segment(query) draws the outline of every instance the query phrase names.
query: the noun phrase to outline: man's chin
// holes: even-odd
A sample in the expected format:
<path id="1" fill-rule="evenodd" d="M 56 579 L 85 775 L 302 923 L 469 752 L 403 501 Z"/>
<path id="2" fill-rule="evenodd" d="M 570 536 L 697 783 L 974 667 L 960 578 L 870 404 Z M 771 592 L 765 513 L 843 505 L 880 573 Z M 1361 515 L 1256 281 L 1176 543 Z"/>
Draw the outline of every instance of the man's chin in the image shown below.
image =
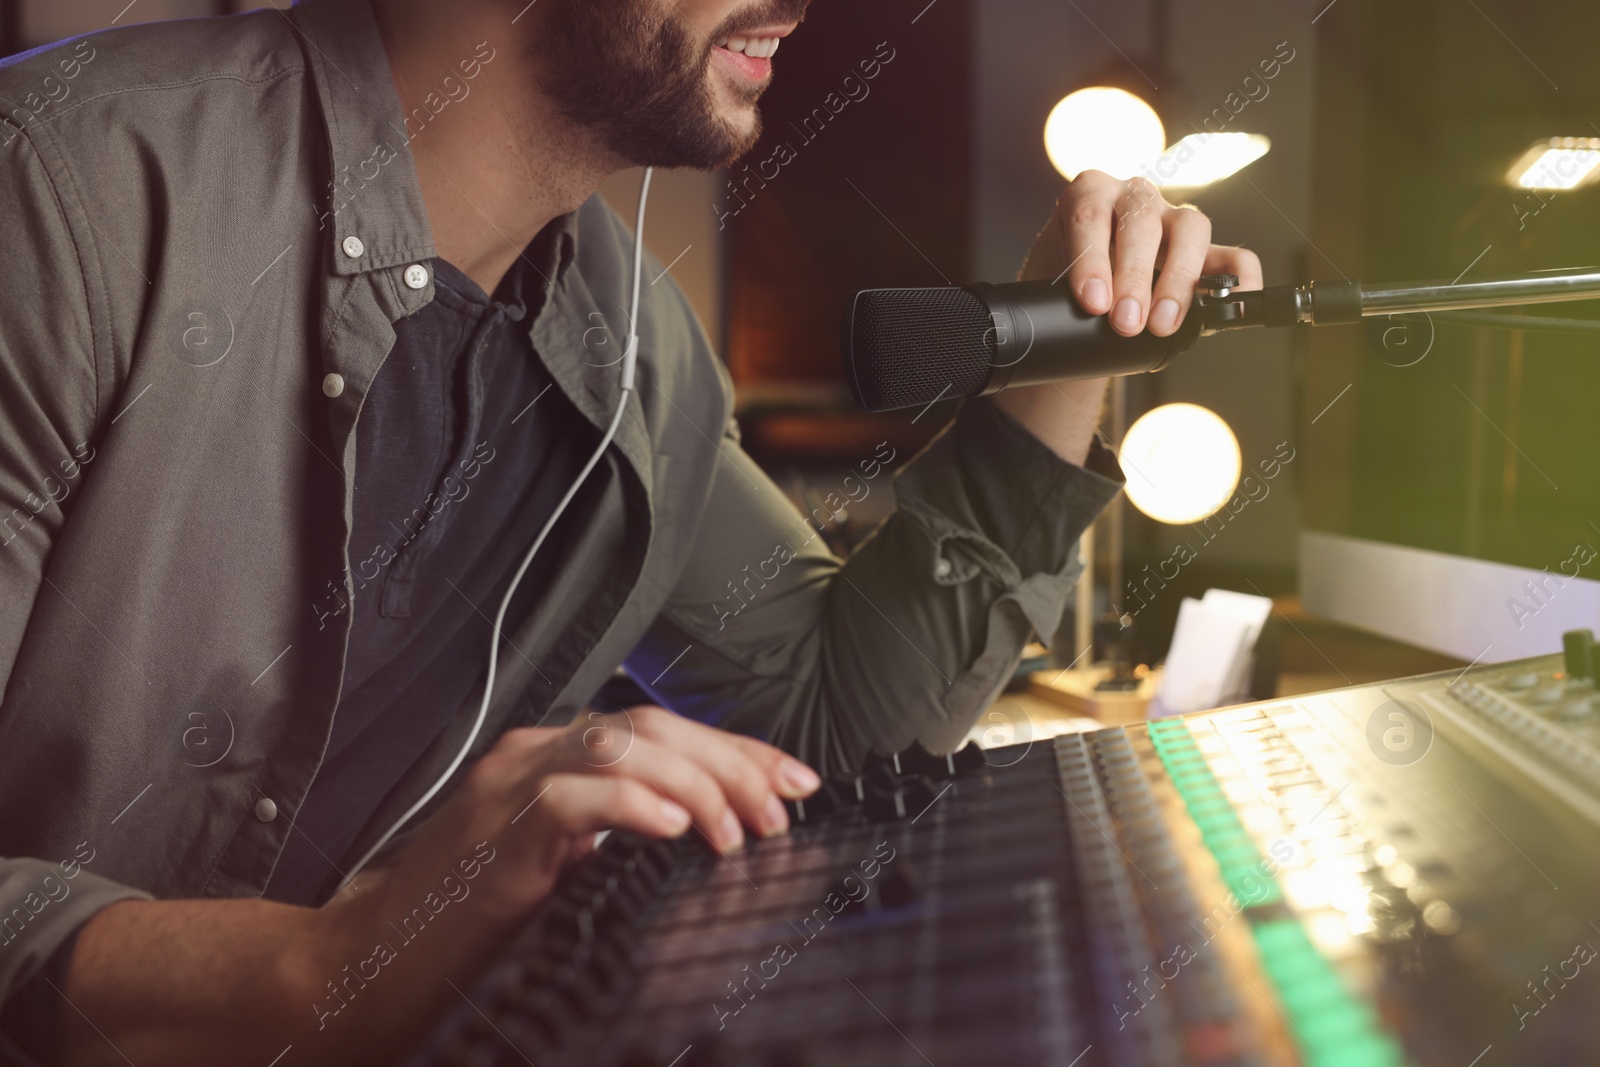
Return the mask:
<path id="1" fill-rule="evenodd" d="M 732 118 L 725 127 L 729 132 L 730 162 L 745 155 L 754 148 L 760 136 L 762 128 L 759 113 L 753 108 Z"/>
<path id="2" fill-rule="evenodd" d="M 673 169 L 711 171 L 730 167 L 751 151 L 759 137 L 759 128 L 747 136 L 735 137 L 724 135 L 688 143 L 654 144 L 642 147 L 636 144 L 617 144 L 613 146 L 615 153 L 627 163 L 636 166 L 652 166 Z"/>
<path id="3" fill-rule="evenodd" d="M 755 93 L 745 94 L 714 82 L 701 82 L 699 92 L 684 91 L 654 102 L 654 106 L 637 108 L 609 124 L 608 139 L 614 152 L 633 165 L 706 170 L 728 167 L 752 150 L 760 138 L 762 123 Z"/>
<path id="4" fill-rule="evenodd" d="M 715 145 L 710 154 L 717 156 L 714 160 L 707 156 L 698 169 L 714 170 L 731 166 L 753 149 L 760 138 L 762 126 L 759 110 L 752 104 L 725 105 L 708 117 L 718 130 L 713 140 Z"/>

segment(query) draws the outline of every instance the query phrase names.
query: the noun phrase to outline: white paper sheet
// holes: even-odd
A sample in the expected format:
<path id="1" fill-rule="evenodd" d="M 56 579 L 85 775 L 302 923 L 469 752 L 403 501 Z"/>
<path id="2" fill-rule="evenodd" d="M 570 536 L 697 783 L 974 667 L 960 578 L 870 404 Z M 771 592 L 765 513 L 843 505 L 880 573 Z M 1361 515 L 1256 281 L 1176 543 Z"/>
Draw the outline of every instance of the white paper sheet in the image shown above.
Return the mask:
<path id="1" fill-rule="evenodd" d="M 1218 707 L 1229 694 L 1228 687 L 1239 672 L 1241 660 L 1247 670 L 1255 633 L 1260 629 L 1233 606 L 1225 608 L 1186 597 L 1181 604 L 1172 644 L 1166 660 L 1160 688 L 1149 710 L 1150 719 Z"/>

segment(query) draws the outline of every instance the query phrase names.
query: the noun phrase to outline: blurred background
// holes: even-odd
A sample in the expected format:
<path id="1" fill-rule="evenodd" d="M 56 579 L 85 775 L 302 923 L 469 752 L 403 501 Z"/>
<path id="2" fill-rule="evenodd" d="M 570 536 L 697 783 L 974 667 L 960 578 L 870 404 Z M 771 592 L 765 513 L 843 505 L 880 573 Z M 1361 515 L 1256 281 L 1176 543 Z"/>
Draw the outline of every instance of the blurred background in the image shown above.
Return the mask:
<path id="1" fill-rule="evenodd" d="M 1490 276 L 1596 264 L 1600 193 L 1586 184 L 1599 158 L 1600 72 L 1590 53 L 1600 34 L 1600 5 L 1499 0 L 1239 0 L 1226 6 L 1169 0 L 817 0 L 803 31 L 784 43 L 761 144 L 730 173 L 658 173 L 646 240 L 692 300 L 736 379 L 747 447 L 806 511 L 819 506 L 885 440 L 905 459 L 950 419 L 955 404 L 875 416 L 855 411 L 842 385 L 838 340 L 844 304 L 854 289 L 1011 280 L 1069 173 L 1102 160 L 1132 160 L 1133 173 L 1181 156 L 1184 137 L 1243 134 L 1213 174 L 1183 173 L 1167 195 L 1195 203 L 1214 219 L 1216 239 L 1258 251 L 1270 286 L 1314 279 L 1388 281 Z M 1595 555 L 1567 568 L 1577 545 L 1600 545 L 1600 472 L 1595 465 L 1600 372 L 1592 334 L 1417 319 L 1314 331 L 1252 331 L 1205 339 L 1162 374 L 1124 380 L 1102 425 L 1115 444 L 1140 417 L 1171 404 L 1197 404 L 1218 415 L 1236 441 L 1240 480 L 1211 488 L 1213 514 L 1158 521 L 1159 503 L 1119 504 L 1095 530 L 1094 581 L 1053 646 L 1057 665 L 1084 661 L 1082 620 L 1098 621 L 1102 644 L 1088 662 L 1116 653 L 1145 664 L 1163 658 L 1181 600 L 1215 587 L 1273 597 L 1282 638 L 1270 685 L 1286 693 L 1555 649 L 1561 627 L 1600 612 Z M 7 54 L 115 24 L 226 13 L 260 4 L 197 0 L 0 0 L 0 51 Z M 893 503 L 882 491 L 833 515 L 829 537 L 846 552 Z M 630 220 L 639 175 L 621 174 L 603 191 Z M 1526 581 L 1564 575 L 1523 613 L 1510 603 Z M 1584 305 L 1566 305 L 1551 315 L 1583 321 Z M 1055 157 L 1044 134 L 1054 112 Z"/>

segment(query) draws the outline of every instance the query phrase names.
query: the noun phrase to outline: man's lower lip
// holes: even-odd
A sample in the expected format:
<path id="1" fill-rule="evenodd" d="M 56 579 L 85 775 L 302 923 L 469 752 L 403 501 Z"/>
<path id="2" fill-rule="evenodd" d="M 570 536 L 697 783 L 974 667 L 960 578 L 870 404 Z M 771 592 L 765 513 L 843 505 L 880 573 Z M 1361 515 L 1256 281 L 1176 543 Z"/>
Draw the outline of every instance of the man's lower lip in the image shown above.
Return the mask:
<path id="1" fill-rule="evenodd" d="M 766 79 L 771 73 L 772 65 L 770 58 L 752 58 L 741 52 L 735 52 L 717 45 L 715 50 L 751 81 L 760 82 Z"/>

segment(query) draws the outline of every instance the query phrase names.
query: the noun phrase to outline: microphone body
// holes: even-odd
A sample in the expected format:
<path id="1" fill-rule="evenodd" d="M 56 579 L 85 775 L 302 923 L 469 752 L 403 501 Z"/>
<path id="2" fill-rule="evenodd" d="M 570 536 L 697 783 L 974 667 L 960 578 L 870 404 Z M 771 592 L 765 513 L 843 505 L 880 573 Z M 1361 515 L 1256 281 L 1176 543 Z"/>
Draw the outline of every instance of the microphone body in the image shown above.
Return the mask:
<path id="1" fill-rule="evenodd" d="M 1053 381 L 1160 371 L 1199 337 L 1236 329 L 1347 324 L 1374 317 L 1600 299 L 1600 271 L 1586 268 L 1469 282 L 1429 282 L 1376 286 L 1348 280 L 1240 291 L 1235 275 L 1206 275 L 1198 280 L 1196 299 L 1178 332 L 1164 339 L 1145 332 L 1130 338 L 1114 333 L 1105 317 L 1084 313 L 1061 285 L 1042 281 L 905 289 L 876 289 L 857 292 L 845 320 L 842 345 L 847 383 L 859 406 L 876 412 L 929 404 L 945 398 L 988 395 L 1005 388 Z M 1524 317 L 1513 326 L 1524 329 L 1539 320 Z"/>
<path id="2" fill-rule="evenodd" d="M 847 383 L 857 404 L 869 411 L 883 411 L 922 405 L 953 397 L 989 395 L 1002 389 L 1051 381 L 1144 373 L 1160 370 L 1201 336 L 1202 316 L 1190 313 L 1177 334 L 1160 338 L 1146 331 L 1131 338 L 1113 332 L 1106 317 L 1084 313 L 1063 287 L 1044 280 L 915 289 L 880 289 L 857 292 L 845 320 L 842 343 Z"/>

